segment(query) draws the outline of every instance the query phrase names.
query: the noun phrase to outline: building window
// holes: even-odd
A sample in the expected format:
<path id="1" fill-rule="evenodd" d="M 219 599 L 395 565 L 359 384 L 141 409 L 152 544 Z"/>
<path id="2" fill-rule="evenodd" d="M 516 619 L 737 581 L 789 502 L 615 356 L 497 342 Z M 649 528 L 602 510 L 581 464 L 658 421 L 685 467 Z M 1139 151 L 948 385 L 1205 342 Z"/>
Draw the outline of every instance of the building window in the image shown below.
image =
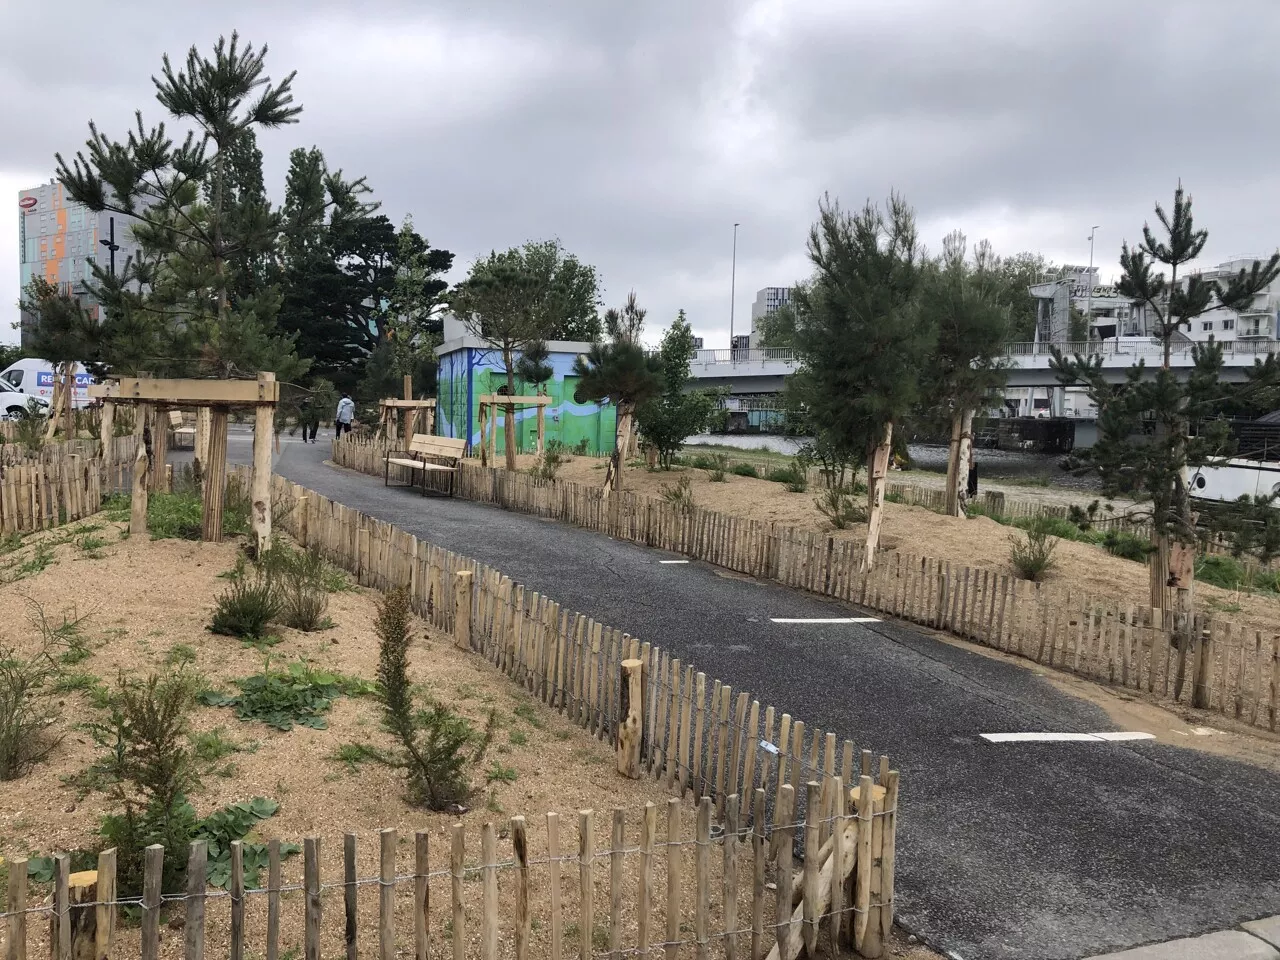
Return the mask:
<path id="1" fill-rule="evenodd" d="M 1202 331 L 1213 331 L 1213 321 L 1203 321 L 1202 324 Z"/>
<path id="2" fill-rule="evenodd" d="M 1229 330 L 1233 330 L 1235 326 L 1235 322 L 1234 318 L 1224 318 L 1222 322 L 1222 328 L 1224 331 Z"/>

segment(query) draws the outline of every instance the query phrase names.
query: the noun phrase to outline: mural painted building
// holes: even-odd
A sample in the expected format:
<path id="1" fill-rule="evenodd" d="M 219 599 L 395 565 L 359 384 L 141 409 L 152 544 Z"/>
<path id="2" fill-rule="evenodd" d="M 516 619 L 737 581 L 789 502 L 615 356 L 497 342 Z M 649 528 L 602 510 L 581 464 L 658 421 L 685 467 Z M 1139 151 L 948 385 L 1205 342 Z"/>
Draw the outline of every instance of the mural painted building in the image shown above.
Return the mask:
<path id="1" fill-rule="evenodd" d="M 467 439 L 470 445 L 477 448 L 480 441 L 479 396 L 497 393 L 507 385 L 501 351 L 472 336 L 462 335 L 448 340 L 435 350 L 439 363 L 437 385 L 437 432 L 444 436 Z M 616 411 L 613 406 L 593 403 L 576 404 L 573 397 L 578 378 L 572 373 L 575 358 L 589 349 L 590 345 L 582 342 L 550 341 L 548 345 L 553 376 L 543 389 L 553 399 L 545 414 L 545 438 L 557 440 L 572 448 L 585 441 L 587 453 L 609 453 L 615 447 Z M 532 452 L 537 444 L 536 407 L 516 409 L 517 449 L 523 452 Z M 496 447 L 499 454 L 505 450 L 505 411 L 500 410 L 496 432 Z M 517 394 L 535 394 L 532 386 L 517 381 Z M 458 332 L 455 326 L 446 320 L 446 335 Z"/>

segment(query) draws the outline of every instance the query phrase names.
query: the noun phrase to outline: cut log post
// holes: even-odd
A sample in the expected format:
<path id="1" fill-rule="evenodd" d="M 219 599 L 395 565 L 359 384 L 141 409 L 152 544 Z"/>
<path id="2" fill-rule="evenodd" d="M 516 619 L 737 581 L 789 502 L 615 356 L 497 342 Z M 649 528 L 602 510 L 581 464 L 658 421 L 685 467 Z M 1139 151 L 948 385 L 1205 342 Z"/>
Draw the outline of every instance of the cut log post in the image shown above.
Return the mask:
<path id="1" fill-rule="evenodd" d="M 872 446 L 868 462 L 868 524 L 862 562 L 862 571 L 868 571 L 873 567 L 878 547 L 883 516 L 883 507 L 888 463 L 891 451 L 893 423 L 885 424 L 884 434 L 880 442 Z"/>
<path id="2" fill-rule="evenodd" d="M 536 451 L 539 455 L 543 453 L 545 448 L 545 406 L 539 405 L 536 409 L 537 437 L 537 449 Z"/>
<path id="3" fill-rule="evenodd" d="M 148 483 L 149 461 L 145 445 L 138 443 L 134 466 L 130 522 L 130 536 L 145 537 L 147 533 Z"/>
<path id="4" fill-rule="evenodd" d="M 167 407 L 160 405 L 153 408 L 152 440 L 151 449 L 151 469 L 149 473 L 149 491 L 154 492 L 168 492 L 166 470 L 169 446 L 169 436 L 172 428 L 169 423 Z"/>
<path id="5" fill-rule="evenodd" d="M 253 446 L 253 463 L 251 483 L 251 523 L 259 557 L 269 548 L 272 534 L 271 484 L 272 466 L 272 442 L 275 407 L 275 403 L 259 403 L 255 409 L 255 422 Z M 259 384 L 269 385 L 264 388 L 267 395 L 274 395 L 275 373 L 263 372 L 258 375 Z"/>
<path id="6" fill-rule="evenodd" d="M 641 743 L 644 721 L 643 661 L 636 659 L 626 659 L 621 665 L 619 722 L 616 748 L 618 772 L 631 779 L 638 779 L 641 774 Z"/>
<path id="7" fill-rule="evenodd" d="M 473 585 L 473 573 L 469 570 L 458 570 L 455 576 L 455 612 L 454 635 L 455 644 L 460 650 L 471 651 L 471 620 Z"/>
<path id="8" fill-rule="evenodd" d="M 101 413 L 99 438 L 100 442 L 100 455 L 105 460 L 111 447 L 114 436 L 115 410 L 115 402 L 108 400 L 104 400 Z"/>
<path id="9" fill-rule="evenodd" d="M 202 539 L 206 542 L 222 542 L 223 510 L 226 482 L 227 425 L 228 415 L 226 408 L 218 408 L 212 411 L 210 431 L 208 457 L 205 474 L 206 478 L 203 489 Z"/>
<path id="10" fill-rule="evenodd" d="M 95 960 L 96 951 L 98 910 L 96 905 L 99 875 L 97 869 L 67 874 L 65 892 L 59 877 L 54 896 L 54 909 L 50 919 L 50 944 L 55 947 L 54 956 L 68 960 Z"/>
<path id="11" fill-rule="evenodd" d="M 197 408 L 193 460 L 193 469 L 195 478 L 198 482 L 203 480 L 207 466 L 210 437 L 212 430 L 212 408 L 205 406 Z"/>

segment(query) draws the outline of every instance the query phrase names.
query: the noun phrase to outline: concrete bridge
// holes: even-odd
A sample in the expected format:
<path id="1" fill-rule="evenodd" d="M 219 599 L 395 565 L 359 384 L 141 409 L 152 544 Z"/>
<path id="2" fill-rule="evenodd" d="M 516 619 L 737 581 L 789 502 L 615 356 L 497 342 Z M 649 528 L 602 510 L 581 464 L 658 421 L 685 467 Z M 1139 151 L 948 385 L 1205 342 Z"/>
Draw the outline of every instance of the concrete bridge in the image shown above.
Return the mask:
<path id="1" fill-rule="evenodd" d="M 691 373 L 701 387 L 727 386 L 738 396 L 775 393 L 781 391 L 784 378 L 795 370 L 796 361 L 792 350 L 776 348 L 699 350 L 691 363 Z M 1144 338 L 1125 338 L 1118 341 L 1070 343 L 1061 345 L 1065 355 L 1102 356 L 1104 375 L 1113 382 L 1124 381 L 1128 368 L 1142 359 L 1151 371 L 1160 366 L 1164 354 L 1158 342 Z M 1014 343 L 1006 348 L 1009 387 L 1052 387 L 1058 384 L 1050 368 L 1051 352 L 1047 345 L 1032 343 Z M 1247 341 L 1225 341 L 1223 379 L 1237 382 L 1245 380 L 1244 370 L 1268 355 L 1280 352 L 1280 344 L 1273 340 Z M 1192 344 L 1177 344 L 1171 355 L 1171 367 L 1183 376 L 1193 365 Z"/>

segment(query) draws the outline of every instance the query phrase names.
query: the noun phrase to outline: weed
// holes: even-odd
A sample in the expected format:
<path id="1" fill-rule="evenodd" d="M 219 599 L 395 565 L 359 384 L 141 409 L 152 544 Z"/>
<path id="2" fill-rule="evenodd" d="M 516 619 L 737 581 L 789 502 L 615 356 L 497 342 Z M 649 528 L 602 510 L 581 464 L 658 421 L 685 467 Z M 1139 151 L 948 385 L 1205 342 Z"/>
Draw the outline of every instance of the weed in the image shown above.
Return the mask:
<path id="1" fill-rule="evenodd" d="M 231 843 L 241 841 L 242 862 L 246 887 L 258 888 L 260 871 L 269 863 L 267 845 L 258 843 L 244 843 L 243 838 L 247 836 L 259 822 L 272 816 L 279 808 L 279 802 L 263 797 L 255 797 L 251 800 L 233 803 L 209 815 L 196 828 L 193 839 L 203 839 L 207 842 L 208 881 L 211 886 L 226 889 L 231 878 Z M 300 845 L 293 843 L 281 844 L 280 851 L 282 858 L 301 852 Z"/>
<path id="2" fill-rule="evenodd" d="M 195 759 L 203 763 L 211 765 L 240 750 L 239 745 L 225 736 L 223 727 L 219 727 L 209 731 L 194 733 L 190 735 L 191 748 Z"/>
<path id="3" fill-rule="evenodd" d="M 753 478 L 759 478 L 759 473 L 757 469 L 754 465 L 746 463 L 738 463 L 729 468 L 729 472 L 737 476 Z"/>
<path id="4" fill-rule="evenodd" d="M 369 748 L 360 744 L 342 744 L 328 756 L 328 759 L 344 764 L 347 768 L 349 773 L 355 774 L 362 763 L 368 762 L 371 758 Z"/>
<path id="5" fill-rule="evenodd" d="M 36 544 L 32 555 L 15 567 L 12 580 L 16 581 L 40 573 L 55 561 L 53 548 L 50 543 L 43 541 Z"/>
<path id="6" fill-rule="evenodd" d="M 660 488 L 661 498 L 681 512 L 691 512 L 695 506 L 690 477 L 681 477 L 673 484 L 663 484 Z"/>
<path id="7" fill-rule="evenodd" d="M 130 519 L 131 501 L 131 494 L 118 492 L 109 494 L 102 499 L 101 509 L 109 521 L 117 523 L 126 522 Z"/>
<path id="8" fill-rule="evenodd" d="M 49 755 L 61 743 L 62 735 L 54 731 L 55 707 L 51 696 L 58 669 L 46 644 L 37 653 L 23 657 L 12 647 L 0 647 L 0 781 L 12 780 L 24 775 Z"/>
<path id="9" fill-rule="evenodd" d="M 726 474 L 729 464 L 728 455 L 723 453 L 713 453 L 708 458 L 708 464 L 705 468 L 710 482 L 726 482 Z"/>
<path id="10" fill-rule="evenodd" d="M 197 661 L 197 653 L 194 647 L 185 643 L 178 643 L 169 649 L 164 658 L 164 664 L 171 666 L 180 666 L 184 664 L 193 663 Z"/>
<path id="11" fill-rule="evenodd" d="M 90 534 L 86 534 L 78 540 L 78 545 L 81 550 L 92 559 L 101 559 L 104 555 L 99 551 L 109 543 L 106 539 Z"/>
<path id="12" fill-rule="evenodd" d="M 783 484 L 789 492 L 798 493 L 806 492 L 808 484 L 806 472 L 796 464 L 791 463 L 781 467 L 771 468 L 766 475 L 767 480 Z"/>
<path id="13" fill-rule="evenodd" d="M 20 549 L 23 545 L 23 535 L 17 532 L 12 532 L 0 538 L 0 556 L 6 555 Z"/>
<path id="14" fill-rule="evenodd" d="M 1213 611 L 1224 613 L 1239 613 L 1242 608 L 1240 603 L 1232 601 L 1223 601 L 1217 598 L 1209 598 L 1208 605 Z"/>
<path id="15" fill-rule="evenodd" d="M 244 721 L 257 721 L 286 732 L 296 724 L 316 729 L 325 729 L 327 725 L 324 715 L 338 696 L 353 692 L 363 692 L 366 685 L 337 673 L 317 669 L 304 659 L 293 662 L 284 670 L 272 669 L 269 657 L 263 672 L 234 682 L 240 693 L 231 695 L 211 690 L 201 693 L 200 700 L 207 705 L 235 708 L 237 719 Z"/>
<path id="16" fill-rule="evenodd" d="M 1021 579 L 1037 582 L 1041 580 L 1054 563 L 1052 556 L 1058 541 L 1052 539 L 1044 527 L 1034 527 L 1025 531 L 1023 539 L 1014 534 L 1009 537 L 1011 545 L 1010 561 L 1016 575 Z"/>
<path id="17" fill-rule="evenodd" d="M 551 440 L 546 443 L 543 451 L 529 470 L 530 475 L 538 480 L 554 481 L 560 468 L 567 460 L 565 453 L 567 449 L 563 443 L 557 440 Z"/>
<path id="18" fill-rule="evenodd" d="M 816 507 L 831 523 L 835 529 L 844 529 L 853 524 L 866 521 L 866 510 L 855 501 L 852 490 L 843 484 L 827 488 L 821 497 L 815 499 Z"/>
<path id="19" fill-rule="evenodd" d="M 1108 531 L 1102 541 L 1102 546 L 1112 555 L 1137 562 L 1145 562 L 1152 549 L 1150 541 L 1137 535 L 1121 531 Z"/>
<path id="20" fill-rule="evenodd" d="M 515 769 L 511 767 L 503 765 L 495 761 L 486 774 L 486 782 L 489 783 L 499 782 L 504 783 L 514 783 L 517 779 L 517 773 Z"/>
<path id="21" fill-rule="evenodd" d="M 53 690 L 58 693 L 85 692 L 90 691 L 102 685 L 102 680 L 96 675 L 86 672 L 66 672 L 59 675 L 53 686 Z"/>
<path id="22" fill-rule="evenodd" d="M 515 747 L 522 747 L 528 745 L 528 737 L 524 732 L 517 730 L 510 730 L 508 736 L 508 740 L 511 745 Z"/>
<path id="23" fill-rule="evenodd" d="M 173 493 L 157 492 L 149 495 L 147 507 L 147 527 L 152 539 L 174 539 L 201 540 L 203 521 L 203 506 L 200 496 L 190 493 L 177 492 Z"/>
<path id="24" fill-rule="evenodd" d="M 541 729 L 545 726 L 544 721 L 537 709 L 533 704 L 526 702 L 519 702 L 513 710 L 514 715 L 536 729 Z"/>
<path id="25" fill-rule="evenodd" d="M 586 437 L 582 437 L 572 448 L 572 453 L 578 456 L 585 456 L 589 453 L 590 440 Z"/>

